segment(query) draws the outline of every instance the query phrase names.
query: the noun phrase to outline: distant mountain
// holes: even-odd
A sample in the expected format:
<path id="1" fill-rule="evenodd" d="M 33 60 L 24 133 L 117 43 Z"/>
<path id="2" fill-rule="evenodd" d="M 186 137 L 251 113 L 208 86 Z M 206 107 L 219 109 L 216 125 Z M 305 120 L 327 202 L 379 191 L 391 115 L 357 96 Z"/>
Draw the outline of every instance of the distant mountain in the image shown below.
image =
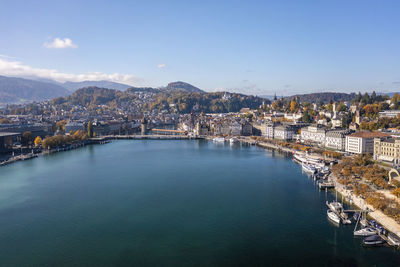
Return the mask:
<path id="1" fill-rule="evenodd" d="M 41 101 L 51 99 L 55 97 L 64 96 L 70 93 L 67 89 L 59 85 L 52 83 L 38 81 L 20 78 L 0 76 L 0 103 L 20 103 L 36 101 Z"/>
<path id="2" fill-rule="evenodd" d="M 133 93 L 136 92 L 141 92 L 162 93 L 179 93 L 177 92 L 186 93 L 204 93 L 206 92 L 188 83 L 180 81 L 176 81 L 178 82 L 172 82 L 167 85 L 168 86 L 158 88 L 148 87 L 132 87 L 128 89 L 127 88 L 127 92 Z"/>
<path id="3" fill-rule="evenodd" d="M 172 91 L 177 91 L 193 93 L 197 92 L 200 93 L 204 93 L 204 91 L 188 83 L 187 83 L 180 81 L 176 81 L 178 82 L 173 82 L 169 83 L 166 87 L 162 88 L 161 89 L 161 90 Z"/>
<path id="4" fill-rule="evenodd" d="M 300 102 L 321 102 L 326 103 L 331 101 L 335 102 L 339 102 L 350 101 L 354 99 L 356 95 L 355 93 L 349 93 L 351 94 L 345 93 L 325 92 L 321 93 L 300 94 L 295 95 L 282 98 L 285 100 L 289 100 L 294 98 L 298 98 Z"/>
<path id="5" fill-rule="evenodd" d="M 77 90 L 81 88 L 90 87 L 95 87 L 113 89 L 119 90 L 123 91 L 131 87 L 131 86 L 125 84 L 108 81 L 93 81 L 73 82 L 66 82 L 61 84 L 61 86 L 65 87 L 67 89 L 72 92 Z"/>

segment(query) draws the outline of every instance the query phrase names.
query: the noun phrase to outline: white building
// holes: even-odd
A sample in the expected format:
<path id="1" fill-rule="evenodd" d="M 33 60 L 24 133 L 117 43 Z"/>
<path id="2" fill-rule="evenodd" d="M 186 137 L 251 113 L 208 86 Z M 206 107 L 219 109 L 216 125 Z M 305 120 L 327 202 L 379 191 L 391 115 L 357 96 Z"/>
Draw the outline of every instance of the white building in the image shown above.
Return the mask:
<path id="1" fill-rule="evenodd" d="M 348 152 L 358 154 L 363 154 L 368 153 L 373 154 L 374 150 L 374 138 L 377 138 L 389 136 L 390 135 L 385 133 L 379 132 L 373 132 L 364 131 L 360 132 L 357 132 L 346 136 L 346 144 L 345 151 Z"/>
<path id="2" fill-rule="evenodd" d="M 328 131 L 326 134 L 325 143 L 325 147 L 341 151 L 344 151 L 346 146 L 346 135 L 348 135 L 352 133 L 352 131 L 350 130 L 334 130 L 332 131 Z"/>
<path id="3" fill-rule="evenodd" d="M 301 133 L 300 137 L 302 141 L 304 141 L 322 144 L 325 142 L 326 129 L 325 128 L 318 125 L 309 125 L 311 126 L 301 128 Z"/>
<path id="4" fill-rule="evenodd" d="M 274 122 L 270 122 L 265 125 L 265 132 L 264 136 L 267 138 L 272 139 L 274 139 L 274 132 L 276 125 Z"/>
<path id="5" fill-rule="evenodd" d="M 274 139 L 287 140 L 292 140 L 295 134 L 295 131 L 293 127 L 288 125 L 278 125 L 280 126 L 276 126 L 274 130 Z"/>

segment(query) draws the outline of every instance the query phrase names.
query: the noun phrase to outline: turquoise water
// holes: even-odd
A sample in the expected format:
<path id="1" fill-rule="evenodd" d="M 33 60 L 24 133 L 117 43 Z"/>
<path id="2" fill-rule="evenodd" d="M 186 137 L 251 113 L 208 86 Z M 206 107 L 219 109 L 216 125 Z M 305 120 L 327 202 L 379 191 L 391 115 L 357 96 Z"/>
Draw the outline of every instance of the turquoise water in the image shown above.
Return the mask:
<path id="1" fill-rule="evenodd" d="M 202 141 L 115 141 L 105 145 L 92 146 L 5 166 L 0 169 L 0 266 L 283 266 L 400 266 L 400 253 L 389 247 L 367 249 L 363 248 L 359 239 L 355 239 L 352 234 L 353 226 L 337 227 L 327 220 L 325 200 L 333 197 L 318 190 L 313 181 L 301 172 L 301 168 L 283 155 L 254 147 L 233 147 Z"/>

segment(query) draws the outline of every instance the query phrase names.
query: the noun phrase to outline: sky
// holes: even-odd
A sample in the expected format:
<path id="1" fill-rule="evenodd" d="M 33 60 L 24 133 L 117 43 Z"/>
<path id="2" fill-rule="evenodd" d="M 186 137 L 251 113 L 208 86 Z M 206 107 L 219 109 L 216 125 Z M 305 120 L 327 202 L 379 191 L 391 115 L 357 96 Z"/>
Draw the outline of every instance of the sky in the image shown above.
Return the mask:
<path id="1" fill-rule="evenodd" d="M 368 91 L 387 92 L 400 91 L 400 0 L 336 0 L 216 1 L 167 1 L 116 1 L 85 1 L 63 0 L 39 1 L 0 0 L 0 75 L 52 79 L 59 81 L 108 80 L 125 83 L 134 86 L 164 86 L 171 81 L 185 81 L 207 91 L 219 91 L 223 90 L 258 95 L 288 95 L 296 93 L 325 92 L 363 92 Z"/>

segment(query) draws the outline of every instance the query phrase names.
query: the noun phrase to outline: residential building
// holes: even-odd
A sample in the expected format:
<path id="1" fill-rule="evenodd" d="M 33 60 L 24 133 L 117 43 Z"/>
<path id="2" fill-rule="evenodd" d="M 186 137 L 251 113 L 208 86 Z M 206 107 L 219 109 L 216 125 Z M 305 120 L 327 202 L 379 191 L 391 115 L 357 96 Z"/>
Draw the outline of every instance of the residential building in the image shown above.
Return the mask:
<path id="1" fill-rule="evenodd" d="M 386 137 L 390 135 L 385 133 L 380 132 L 376 132 L 360 131 L 362 132 L 357 132 L 346 136 L 346 144 L 345 151 L 350 153 L 359 154 L 364 154 L 368 153 L 373 154 L 374 152 L 374 138 L 377 138 Z"/>
<path id="2" fill-rule="evenodd" d="M 264 135 L 265 137 L 270 139 L 274 139 L 274 131 L 276 126 L 280 124 L 278 124 L 273 122 L 270 122 L 265 124 L 265 135 Z"/>

